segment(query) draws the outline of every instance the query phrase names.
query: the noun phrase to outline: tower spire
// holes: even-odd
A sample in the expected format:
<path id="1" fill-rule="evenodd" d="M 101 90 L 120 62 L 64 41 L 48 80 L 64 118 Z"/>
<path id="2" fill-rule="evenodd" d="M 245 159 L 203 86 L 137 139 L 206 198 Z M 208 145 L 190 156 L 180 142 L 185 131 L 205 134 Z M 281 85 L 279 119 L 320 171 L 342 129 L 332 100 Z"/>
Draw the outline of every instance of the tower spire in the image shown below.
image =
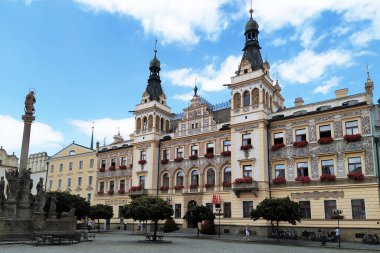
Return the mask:
<path id="1" fill-rule="evenodd" d="M 94 122 L 92 122 L 93 126 L 92 124 L 92 130 L 91 141 L 90 148 L 93 149 L 93 145 L 94 135 Z"/>

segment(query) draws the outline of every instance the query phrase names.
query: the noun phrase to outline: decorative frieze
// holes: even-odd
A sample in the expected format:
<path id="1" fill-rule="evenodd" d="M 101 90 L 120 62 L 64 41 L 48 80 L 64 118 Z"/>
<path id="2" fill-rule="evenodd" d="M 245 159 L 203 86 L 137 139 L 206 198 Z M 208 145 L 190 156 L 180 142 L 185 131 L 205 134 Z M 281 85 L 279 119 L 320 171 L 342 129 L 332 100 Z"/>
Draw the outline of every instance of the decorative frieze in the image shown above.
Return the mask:
<path id="1" fill-rule="evenodd" d="M 258 128 L 258 124 L 254 124 L 252 125 L 241 127 L 236 127 L 235 130 L 237 132 L 252 130 L 253 129 Z"/>
<path id="2" fill-rule="evenodd" d="M 294 193 L 292 192 L 291 194 L 291 198 L 294 199 L 311 199 L 318 200 L 322 198 L 344 198 L 344 192 L 342 191 L 325 191 L 321 192 L 319 191 L 314 191 L 312 192 Z"/>

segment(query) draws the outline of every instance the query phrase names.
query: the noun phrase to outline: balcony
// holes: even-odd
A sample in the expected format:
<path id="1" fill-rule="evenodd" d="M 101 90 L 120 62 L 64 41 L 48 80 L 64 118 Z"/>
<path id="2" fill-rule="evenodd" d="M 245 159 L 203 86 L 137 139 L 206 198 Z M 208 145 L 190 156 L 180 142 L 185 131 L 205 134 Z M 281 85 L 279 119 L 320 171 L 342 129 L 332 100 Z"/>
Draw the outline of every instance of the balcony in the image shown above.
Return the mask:
<path id="1" fill-rule="evenodd" d="M 232 184 L 232 189 L 235 195 L 239 198 L 241 192 L 251 192 L 257 197 L 258 186 L 258 182 L 254 181 L 253 181 L 249 183 L 236 183 L 236 182 Z"/>
<path id="2" fill-rule="evenodd" d="M 130 191 L 129 193 L 129 195 L 132 199 L 134 197 L 138 197 L 142 196 L 147 195 L 147 190 L 145 189 L 141 189 L 139 190 Z"/>

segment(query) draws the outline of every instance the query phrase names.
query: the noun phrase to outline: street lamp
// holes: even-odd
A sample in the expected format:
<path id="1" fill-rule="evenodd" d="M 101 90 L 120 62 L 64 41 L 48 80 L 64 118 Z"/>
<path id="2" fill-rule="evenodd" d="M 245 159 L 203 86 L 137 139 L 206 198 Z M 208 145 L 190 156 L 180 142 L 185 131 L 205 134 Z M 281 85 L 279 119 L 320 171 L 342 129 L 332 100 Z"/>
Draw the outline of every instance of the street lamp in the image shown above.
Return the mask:
<path id="1" fill-rule="evenodd" d="M 334 209 L 332 212 L 333 216 L 338 220 L 338 233 L 337 238 L 338 236 L 338 246 L 341 247 L 341 240 L 340 238 L 341 234 L 340 229 L 340 225 L 339 221 L 341 217 L 342 219 L 342 210 L 338 209 Z"/>
<path id="2" fill-rule="evenodd" d="M 220 225 L 220 217 L 223 215 L 221 205 L 220 203 L 216 203 L 215 206 L 216 211 L 215 216 L 218 216 L 219 222 L 219 239 L 221 234 Z"/>

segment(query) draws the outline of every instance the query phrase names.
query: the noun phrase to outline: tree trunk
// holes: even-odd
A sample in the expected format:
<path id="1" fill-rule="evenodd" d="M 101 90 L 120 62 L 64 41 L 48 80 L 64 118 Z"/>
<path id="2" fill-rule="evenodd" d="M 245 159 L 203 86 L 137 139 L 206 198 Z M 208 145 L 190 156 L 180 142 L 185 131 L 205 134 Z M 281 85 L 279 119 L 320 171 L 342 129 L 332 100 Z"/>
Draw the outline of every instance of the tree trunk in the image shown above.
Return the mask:
<path id="1" fill-rule="evenodd" d="M 98 232 L 100 232 L 100 222 L 98 217 Z"/>
<path id="2" fill-rule="evenodd" d="M 198 236 L 199 238 L 200 232 L 198 225 L 198 221 L 197 224 L 197 238 Z"/>
<path id="3" fill-rule="evenodd" d="M 277 223 L 276 227 L 276 231 L 277 241 L 279 241 L 279 223 L 280 222 L 276 221 L 276 225 Z"/>
<path id="4" fill-rule="evenodd" d="M 154 223 L 154 234 L 153 241 L 156 241 L 156 234 L 158 227 L 158 220 L 155 220 Z"/>

